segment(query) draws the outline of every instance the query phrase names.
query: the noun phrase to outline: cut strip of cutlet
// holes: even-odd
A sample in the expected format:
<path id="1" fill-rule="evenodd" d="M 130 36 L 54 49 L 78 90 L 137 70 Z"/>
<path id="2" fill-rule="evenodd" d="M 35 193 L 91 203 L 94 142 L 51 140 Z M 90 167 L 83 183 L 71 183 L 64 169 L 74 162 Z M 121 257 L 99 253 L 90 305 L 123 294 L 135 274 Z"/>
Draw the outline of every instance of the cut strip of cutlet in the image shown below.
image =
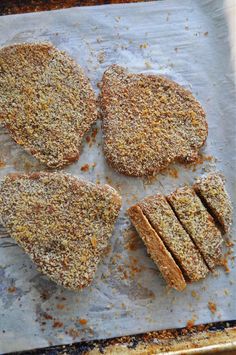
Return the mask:
<path id="1" fill-rule="evenodd" d="M 181 291 L 186 287 L 186 283 L 182 273 L 172 256 L 165 246 L 160 237 L 152 227 L 139 206 L 136 205 L 131 207 L 127 211 L 131 221 L 147 248 L 148 252 L 160 271 L 166 281 L 168 285 L 174 288 L 179 291 Z"/>
<path id="2" fill-rule="evenodd" d="M 216 226 L 212 217 L 204 206 L 192 187 L 187 186 L 178 189 L 167 197 L 168 202 L 170 203 L 181 223 L 199 249 L 210 269 L 214 269 L 215 265 L 222 265 L 223 257 L 221 246 L 223 240 L 220 232 Z"/>
<path id="3" fill-rule="evenodd" d="M 190 237 L 180 223 L 168 202 L 163 195 L 155 195 L 146 198 L 138 203 L 144 213 L 152 226 L 161 238 L 164 243 L 173 256 L 187 278 L 191 281 L 197 281 L 205 277 L 209 271 L 199 251 L 194 244 Z"/>
<path id="4" fill-rule="evenodd" d="M 215 173 L 211 173 L 207 177 L 197 180 L 194 186 L 194 189 L 217 222 L 218 222 L 222 229 L 224 233 L 228 233 L 230 229 L 232 222 L 232 207 L 231 202 L 229 196 L 226 191 L 224 184 L 224 182 L 219 174 Z"/>

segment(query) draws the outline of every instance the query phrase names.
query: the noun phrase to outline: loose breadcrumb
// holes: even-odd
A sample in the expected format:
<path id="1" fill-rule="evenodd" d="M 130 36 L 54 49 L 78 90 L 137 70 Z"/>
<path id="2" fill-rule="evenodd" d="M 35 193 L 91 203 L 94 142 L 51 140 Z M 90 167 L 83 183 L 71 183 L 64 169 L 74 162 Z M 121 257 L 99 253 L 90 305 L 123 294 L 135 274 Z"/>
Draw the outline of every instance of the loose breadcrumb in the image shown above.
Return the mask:
<path id="1" fill-rule="evenodd" d="M 208 307 L 209 309 L 213 314 L 216 313 L 217 309 L 217 307 L 215 303 L 210 301 L 208 303 Z"/>

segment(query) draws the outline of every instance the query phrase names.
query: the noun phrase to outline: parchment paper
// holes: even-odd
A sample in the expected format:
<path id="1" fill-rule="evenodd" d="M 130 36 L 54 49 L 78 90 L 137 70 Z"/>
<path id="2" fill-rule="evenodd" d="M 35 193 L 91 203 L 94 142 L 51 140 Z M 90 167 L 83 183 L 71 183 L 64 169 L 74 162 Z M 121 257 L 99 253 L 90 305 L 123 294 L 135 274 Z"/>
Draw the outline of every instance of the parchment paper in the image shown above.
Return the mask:
<path id="1" fill-rule="evenodd" d="M 168 328 L 185 326 L 188 320 L 194 319 L 196 323 L 236 319 L 236 301 L 235 270 L 232 266 L 229 275 L 221 270 L 218 277 L 210 276 L 204 281 L 191 285 L 182 293 L 168 289 L 154 264 L 147 255 L 143 244 L 133 233 L 125 212 L 128 206 L 146 195 L 158 192 L 167 193 L 186 183 L 193 183 L 194 178 L 214 169 L 223 172 L 227 180 L 227 188 L 235 204 L 236 191 L 235 180 L 236 137 L 235 122 L 236 111 L 235 88 L 230 52 L 232 45 L 229 41 L 228 22 L 223 1 L 168 0 L 157 2 L 82 8 L 0 17 L 0 45 L 32 41 L 51 41 L 60 49 L 66 50 L 85 70 L 97 92 L 97 84 L 108 65 L 115 63 L 125 66 L 132 72 L 161 73 L 190 89 L 201 102 L 206 111 L 209 125 L 209 135 L 203 154 L 216 157 L 199 165 L 196 170 L 179 165 L 174 166 L 178 173 L 178 178 L 173 177 L 175 170 L 160 174 L 152 182 L 139 178 L 129 178 L 118 174 L 107 166 L 101 150 L 101 132 L 100 128 L 93 144 L 85 142 L 80 160 L 64 170 L 92 181 L 108 182 L 120 191 L 123 197 L 123 206 L 111 240 L 111 249 L 100 266 L 92 286 L 80 293 L 71 292 L 59 287 L 40 274 L 22 250 L 8 237 L 0 238 L 0 352 L 6 352 L 78 341 L 111 337 Z M 32 171 L 46 169 L 12 141 L 2 127 L 0 137 L 0 159 L 7 164 L 0 169 L 0 178 L 12 171 Z M 212 313 L 208 307 L 208 301 L 216 303 L 216 312 Z M 80 171 L 84 164 L 90 164 L 89 172 Z"/>

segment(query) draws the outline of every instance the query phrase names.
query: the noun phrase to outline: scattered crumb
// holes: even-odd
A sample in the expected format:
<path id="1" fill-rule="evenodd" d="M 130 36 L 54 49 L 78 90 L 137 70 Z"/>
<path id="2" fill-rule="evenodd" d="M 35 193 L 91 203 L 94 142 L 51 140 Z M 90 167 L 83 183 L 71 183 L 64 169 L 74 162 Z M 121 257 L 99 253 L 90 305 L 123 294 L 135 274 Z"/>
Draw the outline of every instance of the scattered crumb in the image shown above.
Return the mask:
<path id="1" fill-rule="evenodd" d="M 206 31 L 205 33 L 204 31 L 204 36 L 208 36 L 208 31 Z"/>
<path id="2" fill-rule="evenodd" d="M 213 314 L 216 313 L 217 308 L 215 303 L 210 301 L 208 303 L 208 307 L 212 314 L 213 312 Z"/>
<path id="3" fill-rule="evenodd" d="M 57 309 L 61 310 L 64 309 L 65 305 L 63 304 L 57 304 Z"/>
<path id="4" fill-rule="evenodd" d="M 140 239 L 135 231 L 129 228 L 124 231 L 123 236 L 126 242 L 124 246 L 126 250 L 134 251 L 138 249 L 141 242 L 141 239 Z"/>
<path id="5" fill-rule="evenodd" d="M 224 293 L 227 297 L 229 294 L 229 290 L 228 289 L 224 289 Z"/>
<path id="6" fill-rule="evenodd" d="M 105 52 L 104 51 L 100 51 L 97 56 L 97 59 L 100 64 L 104 63 L 105 59 Z"/>
<path id="7" fill-rule="evenodd" d="M 89 164 L 86 164 L 81 167 L 81 171 L 86 172 L 89 170 Z"/>
<path id="8" fill-rule="evenodd" d="M 186 324 L 186 327 L 189 331 L 189 329 L 193 328 L 194 324 L 195 326 L 196 317 L 194 316 L 193 315 L 192 319 L 188 320 Z"/>
<path id="9" fill-rule="evenodd" d="M 195 291 L 192 291 L 191 293 L 192 297 L 196 298 L 198 301 L 200 299 L 200 295 Z"/>
<path id="10" fill-rule="evenodd" d="M 112 183 L 113 183 L 111 178 L 107 176 L 105 178 L 108 184 L 112 185 Z"/>
<path id="11" fill-rule="evenodd" d="M 147 176 L 143 178 L 143 184 L 146 185 L 151 185 L 158 179 L 158 175 L 155 175 L 151 176 Z"/>
<path id="12" fill-rule="evenodd" d="M 215 159 L 213 156 L 202 154 L 200 153 L 195 161 L 191 163 L 185 163 L 184 166 L 185 168 L 189 168 L 190 169 L 194 172 L 196 171 L 197 167 L 197 166 L 202 164 L 206 161 L 212 162 L 216 160 Z"/>
<path id="13" fill-rule="evenodd" d="M 148 47 L 148 43 L 142 43 L 144 44 L 140 44 L 139 48 L 140 46 L 140 49 L 146 49 Z"/>
<path id="14" fill-rule="evenodd" d="M 225 240 L 225 243 L 228 248 L 229 246 L 229 248 L 234 246 L 235 244 L 233 241 L 229 240 Z"/>
<path id="15" fill-rule="evenodd" d="M 8 290 L 9 293 L 14 293 L 16 291 L 16 287 L 9 287 Z"/>
<path id="16" fill-rule="evenodd" d="M 87 324 L 87 320 L 85 319 L 79 319 L 79 323 L 84 326 Z"/>
<path id="17" fill-rule="evenodd" d="M 228 261 L 226 257 L 225 259 L 224 257 L 223 262 L 222 264 L 224 268 L 226 273 L 230 273 L 231 270 L 230 269 L 228 265 Z"/>
<path id="18" fill-rule="evenodd" d="M 54 327 L 52 328 L 59 328 L 63 327 L 63 323 L 57 320 L 55 320 L 52 326 Z"/>
<path id="19" fill-rule="evenodd" d="M 79 331 L 78 330 L 74 328 L 70 328 L 67 333 L 69 335 L 73 338 L 73 340 L 80 335 Z"/>
<path id="20" fill-rule="evenodd" d="M 0 160 L 0 168 L 6 167 L 4 166 L 6 165 L 4 161 Z"/>
<path id="21" fill-rule="evenodd" d="M 130 264 L 128 265 L 129 267 L 130 273 L 130 277 L 134 277 L 136 274 L 141 272 L 142 270 L 143 269 L 136 264 L 138 264 L 138 260 L 136 258 L 132 257 L 128 258 L 130 259 Z"/>
<path id="22" fill-rule="evenodd" d="M 174 49 L 176 53 L 180 50 L 179 49 L 178 47 L 174 47 L 176 48 Z"/>
<path id="23" fill-rule="evenodd" d="M 53 318 L 50 314 L 46 313 L 45 314 L 44 312 L 43 317 L 48 320 L 52 320 Z"/>
<path id="24" fill-rule="evenodd" d="M 99 130 L 97 127 L 93 129 L 92 132 L 91 137 L 95 139 Z"/>

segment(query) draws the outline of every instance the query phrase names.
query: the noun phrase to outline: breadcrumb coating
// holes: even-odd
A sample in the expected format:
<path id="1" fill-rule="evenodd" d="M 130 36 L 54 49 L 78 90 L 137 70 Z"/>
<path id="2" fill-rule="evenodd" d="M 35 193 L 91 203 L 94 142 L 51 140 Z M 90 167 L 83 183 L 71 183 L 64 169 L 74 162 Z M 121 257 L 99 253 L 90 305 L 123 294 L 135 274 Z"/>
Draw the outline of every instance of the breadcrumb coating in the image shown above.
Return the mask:
<path id="1" fill-rule="evenodd" d="M 100 106 L 103 123 L 104 147 L 104 153 L 108 162 L 115 170 L 126 175 L 137 176 L 154 175 L 174 161 L 192 161 L 196 159 L 199 150 L 207 139 L 208 129 L 204 111 L 199 103 L 188 90 L 186 90 L 176 83 L 164 77 L 156 75 L 130 74 L 123 68 L 114 64 L 105 71 L 101 84 Z"/>
<path id="2" fill-rule="evenodd" d="M 9 174 L 3 182 L 0 188 L 0 221 L 5 227 L 11 236 L 18 243 L 37 265 L 40 271 L 57 283 L 67 288 L 77 290 L 87 286 L 93 281 L 98 264 L 107 248 L 112 231 L 121 206 L 121 198 L 115 190 L 107 185 L 96 185 L 90 182 L 83 181 L 62 173 L 35 173 L 30 175 L 18 174 Z"/>
<path id="3" fill-rule="evenodd" d="M 64 52 L 60 51 L 49 43 L 22 43 L 0 48 L 0 119 L 8 129 L 12 138 L 26 150 L 48 166 L 52 168 L 58 168 L 76 161 L 79 157 L 81 143 L 84 135 L 97 118 L 97 113 L 95 95 L 89 81 L 78 64 Z"/>

